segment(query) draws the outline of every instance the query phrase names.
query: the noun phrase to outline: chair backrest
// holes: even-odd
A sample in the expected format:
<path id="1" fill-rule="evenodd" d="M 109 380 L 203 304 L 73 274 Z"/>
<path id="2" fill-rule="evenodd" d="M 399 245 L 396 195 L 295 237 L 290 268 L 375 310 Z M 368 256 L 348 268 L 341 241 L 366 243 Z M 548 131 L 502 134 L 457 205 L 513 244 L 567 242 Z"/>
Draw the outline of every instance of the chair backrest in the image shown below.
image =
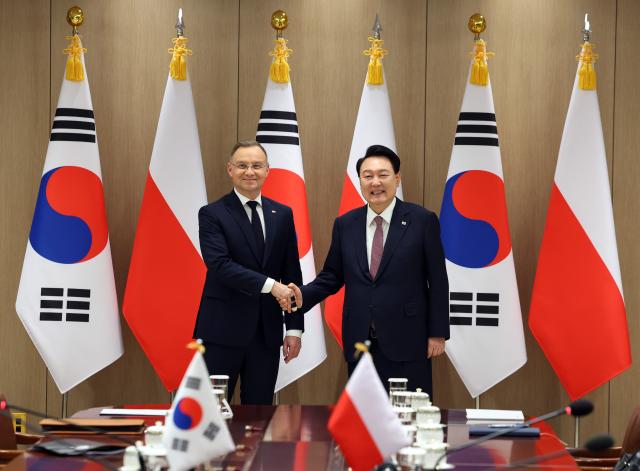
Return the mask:
<path id="1" fill-rule="evenodd" d="M 622 444 L 622 453 L 629 453 L 633 454 L 640 450 L 640 405 L 634 409 L 634 410 L 628 422 L 624 438 Z"/>
<path id="2" fill-rule="evenodd" d="M 7 408 L 4 410 L 0 410 L 0 450 L 15 450 L 17 447 L 16 437 L 10 410 Z M 0 402 L 6 401 L 4 395 L 0 392 Z"/>

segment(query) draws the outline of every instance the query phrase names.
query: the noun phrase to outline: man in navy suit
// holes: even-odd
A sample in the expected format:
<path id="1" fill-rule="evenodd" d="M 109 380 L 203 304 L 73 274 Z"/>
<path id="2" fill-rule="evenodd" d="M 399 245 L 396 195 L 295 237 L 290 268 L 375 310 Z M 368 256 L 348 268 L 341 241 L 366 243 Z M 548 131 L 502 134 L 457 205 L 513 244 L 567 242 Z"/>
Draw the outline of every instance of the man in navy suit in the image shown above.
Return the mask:
<path id="1" fill-rule="evenodd" d="M 349 376 L 355 367 L 354 344 L 369 339 L 372 343 L 370 350 L 378 373 L 386 387 L 390 377 L 406 377 L 410 391 L 418 387 L 432 395 L 430 359 L 444 352 L 445 340 L 449 338 L 448 281 L 438 219 L 434 213 L 420 206 L 399 200 L 395 196 L 400 180 L 400 160 L 394 151 L 384 146 L 374 144 L 356 164 L 362 193 L 368 204 L 353 210 L 335 220 L 331 245 L 323 269 L 313 282 L 299 289 L 292 285 L 299 305 L 304 301 L 303 313 L 345 285 L 342 327 L 342 340 Z"/>
<path id="2" fill-rule="evenodd" d="M 288 308 L 292 291 L 285 284 L 302 282 L 292 209 L 260 195 L 269 170 L 267 155 L 263 147 L 256 141 L 242 141 L 234 146 L 226 168 L 235 189 L 217 201 L 201 208 L 199 212 L 199 228 L 201 252 L 208 269 L 193 337 L 202 339 L 206 349 L 204 355 L 210 374 L 229 374 L 228 397 L 232 397 L 238 377 L 241 378 L 241 403 L 246 404 L 271 404 L 279 367 L 279 347 L 283 347 L 285 363 L 299 355 L 304 324 L 303 316 L 299 313 L 285 314 L 286 333 L 283 340 L 283 313 L 277 299 L 284 298 L 283 305 Z"/>

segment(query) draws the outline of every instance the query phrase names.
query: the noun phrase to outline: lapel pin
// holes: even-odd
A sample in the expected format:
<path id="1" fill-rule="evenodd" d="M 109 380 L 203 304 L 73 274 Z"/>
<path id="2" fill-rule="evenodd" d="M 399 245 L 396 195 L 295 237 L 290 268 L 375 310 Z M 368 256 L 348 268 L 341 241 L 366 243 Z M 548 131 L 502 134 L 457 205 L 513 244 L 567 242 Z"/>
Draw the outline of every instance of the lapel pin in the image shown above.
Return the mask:
<path id="1" fill-rule="evenodd" d="M 276 213 L 276 210 L 272 210 L 272 213 Z"/>
<path id="2" fill-rule="evenodd" d="M 402 220 L 404 221 L 401 221 L 402 226 L 403 225 L 406 225 L 407 224 L 406 221 Z"/>

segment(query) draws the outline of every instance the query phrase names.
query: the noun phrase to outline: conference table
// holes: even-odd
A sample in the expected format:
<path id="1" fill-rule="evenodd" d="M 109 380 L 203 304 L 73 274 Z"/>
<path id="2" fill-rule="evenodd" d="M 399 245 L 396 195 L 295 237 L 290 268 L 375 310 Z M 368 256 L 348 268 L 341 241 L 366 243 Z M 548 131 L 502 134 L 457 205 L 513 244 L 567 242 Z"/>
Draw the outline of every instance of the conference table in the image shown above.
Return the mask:
<path id="1" fill-rule="evenodd" d="M 347 470 L 348 466 L 326 427 L 333 406 L 290 405 L 268 406 L 243 406 L 237 405 L 233 407 L 234 417 L 227 423 L 237 447 L 235 451 L 211 463 L 207 469 L 231 471 L 264 471 L 279 470 L 310 471 Z M 538 425 L 542 432 L 540 438 L 509 438 L 493 439 L 449 456 L 448 462 L 454 464 L 457 470 L 477 471 L 502 468 L 512 463 L 531 457 L 559 452 L 563 455 L 532 467 L 542 470 L 578 470 L 576 464 L 550 426 L 544 422 Z M 28 450 L 24 455 L 11 462 L 4 471 L 23 470 L 90 470 L 105 469 L 102 463 L 79 457 L 69 458 L 56 457 Z M 467 442 L 470 438 L 464 410 L 443 410 L 442 423 L 446 424 L 446 440 L 451 447 Z M 94 408 L 75 413 L 73 418 L 97 418 L 102 408 Z M 112 467 L 121 465 L 122 454 L 108 460 Z M 143 417 L 148 425 L 154 424 L 158 417 Z M 113 439 L 99 436 L 100 440 L 118 442 Z M 140 438 L 133 435 L 132 440 Z M 169 407 L 156 405 L 152 407 Z"/>

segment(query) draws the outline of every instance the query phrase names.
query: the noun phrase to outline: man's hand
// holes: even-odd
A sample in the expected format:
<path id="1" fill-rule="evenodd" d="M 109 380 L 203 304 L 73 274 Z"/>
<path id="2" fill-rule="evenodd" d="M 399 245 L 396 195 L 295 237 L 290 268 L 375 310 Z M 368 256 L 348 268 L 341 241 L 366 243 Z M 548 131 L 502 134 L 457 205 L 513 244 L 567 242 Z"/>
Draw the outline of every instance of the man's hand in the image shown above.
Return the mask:
<path id="1" fill-rule="evenodd" d="M 285 336 L 283 343 L 283 354 L 285 363 L 287 363 L 298 356 L 301 349 L 301 338 L 296 336 Z"/>
<path id="2" fill-rule="evenodd" d="M 271 294 L 277 299 L 282 309 L 290 313 L 291 311 L 291 302 L 290 300 L 293 295 L 292 290 L 288 287 L 281 283 L 276 281 L 273 286 L 271 290 Z"/>
<path id="3" fill-rule="evenodd" d="M 445 348 L 445 339 L 440 337 L 429 337 L 428 340 L 428 355 L 427 353 L 428 358 L 436 357 L 440 355 L 444 352 Z"/>
<path id="4" fill-rule="evenodd" d="M 294 297 L 295 295 L 295 300 L 297 308 L 301 308 L 303 304 L 302 294 L 300 288 L 293 283 L 291 283 L 287 286 L 292 290 Z"/>

